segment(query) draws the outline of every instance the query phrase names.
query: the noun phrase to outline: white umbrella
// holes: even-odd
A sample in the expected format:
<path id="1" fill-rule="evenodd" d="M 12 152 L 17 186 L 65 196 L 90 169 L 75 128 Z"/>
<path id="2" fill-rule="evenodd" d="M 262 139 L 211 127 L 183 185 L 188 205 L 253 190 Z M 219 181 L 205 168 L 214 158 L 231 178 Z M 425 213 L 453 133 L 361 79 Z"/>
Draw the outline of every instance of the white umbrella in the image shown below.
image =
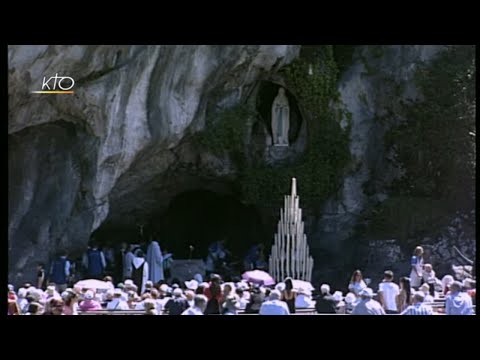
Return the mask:
<path id="1" fill-rule="evenodd" d="M 293 287 L 295 290 L 302 289 L 305 291 L 310 292 L 314 290 L 314 289 L 313 285 L 309 282 L 301 280 L 293 280 L 292 283 L 293 283 Z"/>
<path id="2" fill-rule="evenodd" d="M 75 288 L 83 289 L 81 288 L 93 289 L 97 291 L 97 292 L 101 292 L 106 291 L 110 289 L 114 290 L 113 284 L 95 279 L 89 279 L 85 280 L 81 280 L 74 285 Z"/>

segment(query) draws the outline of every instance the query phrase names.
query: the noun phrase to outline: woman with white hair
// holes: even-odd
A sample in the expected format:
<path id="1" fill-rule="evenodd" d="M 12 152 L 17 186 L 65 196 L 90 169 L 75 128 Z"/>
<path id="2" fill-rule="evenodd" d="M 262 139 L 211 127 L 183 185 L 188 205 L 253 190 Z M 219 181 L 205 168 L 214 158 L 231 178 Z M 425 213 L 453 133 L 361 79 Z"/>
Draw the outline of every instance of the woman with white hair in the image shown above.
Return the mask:
<path id="1" fill-rule="evenodd" d="M 336 301 L 330 293 L 330 286 L 327 284 L 322 284 L 320 288 L 320 295 L 315 298 L 315 308 L 317 313 L 321 314 L 325 313 L 330 314 L 336 314 Z"/>

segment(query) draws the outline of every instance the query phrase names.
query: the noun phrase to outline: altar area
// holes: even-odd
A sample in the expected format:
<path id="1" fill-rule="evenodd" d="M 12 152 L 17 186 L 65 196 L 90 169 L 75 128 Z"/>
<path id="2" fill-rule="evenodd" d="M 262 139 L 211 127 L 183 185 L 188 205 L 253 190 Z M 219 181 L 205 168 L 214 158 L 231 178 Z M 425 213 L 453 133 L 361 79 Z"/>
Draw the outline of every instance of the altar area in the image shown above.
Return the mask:
<path id="1" fill-rule="evenodd" d="M 192 259 L 188 260 L 180 259 L 176 259 L 172 261 L 171 270 L 171 275 L 172 279 L 177 279 L 182 282 L 190 280 L 194 278 L 195 274 L 200 274 L 205 280 L 206 273 L 204 260 L 200 259 Z"/>

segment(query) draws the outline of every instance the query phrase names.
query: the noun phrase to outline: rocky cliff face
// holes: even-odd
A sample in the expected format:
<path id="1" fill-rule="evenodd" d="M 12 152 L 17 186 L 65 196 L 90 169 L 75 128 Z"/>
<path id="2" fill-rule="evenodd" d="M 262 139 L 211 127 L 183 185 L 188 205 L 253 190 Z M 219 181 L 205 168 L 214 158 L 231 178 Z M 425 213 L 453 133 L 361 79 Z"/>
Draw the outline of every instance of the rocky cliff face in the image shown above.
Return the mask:
<path id="1" fill-rule="evenodd" d="M 362 215 L 389 198 L 388 186 L 403 173 L 392 161 L 393 153 L 385 147 L 384 136 L 387 130 L 405 120 L 401 116 L 400 105 L 410 100 L 422 99 L 415 85 L 415 73 L 420 63 L 428 63 L 444 50 L 445 46 L 363 46 L 356 49 L 353 63 L 344 73 L 339 84 L 341 99 L 347 109 L 352 113 L 350 147 L 352 158 L 351 171 L 345 176 L 341 190 L 327 201 L 319 217 L 312 218 L 309 223 L 311 229 L 310 242 L 318 255 L 315 269 L 317 278 L 332 279 L 343 277 L 340 282 L 348 281 L 349 274 L 345 274 L 344 268 L 362 268 L 372 275 L 381 275 L 385 269 L 390 268 L 398 274 L 408 275 L 412 248 L 405 249 L 396 239 L 360 239 L 356 227 Z M 439 275 L 449 271 L 451 264 L 459 261 L 452 246 L 456 245 L 471 256 L 475 253 L 475 231 L 467 231 L 463 233 L 463 239 L 452 235 L 448 227 L 434 230 L 445 234 L 436 239 L 419 239 L 417 244 L 422 244 L 427 250 L 427 259 L 438 267 Z M 451 214 L 452 221 L 463 216 Z"/>
<path id="2" fill-rule="evenodd" d="M 13 46 L 9 47 L 9 280 L 15 282 L 32 278 L 36 261 L 48 261 L 55 251 L 62 248 L 77 254 L 84 250 L 92 232 L 107 221 L 133 225 L 145 215 L 166 206 L 175 195 L 200 188 L 217 192 L 230 192 L 224 178 L 235 178 L 235 168 L 228 159 L 200 151 L 192 140 L 193 135 L 205 128 L 205 120 L 211 112 L 246 102 L 251 95 L 257 93 L 261 81 L 272 79 L 277 70 L 299 55 L 300 46 L 287 45 L 217 46 Z M 341 272 L 344 281 L 346 268 L 362 266 L 355 260 L 386 258 L 389 264 L 405 260 L 405 251 L 392 240 L 380 243 L 371 240 L 359 251 L 354 230 L 362 213 L 388 197 L 387 186 L 401 173 L 389 160 L 392 155 L 386 151 L 383 138 L 386 131 L 403 119 L 395 115 L 400 102 L 420 97 L 413 81 L 417 63 L 433 59 L 443 46 L 358 46 L 351 64 L 340 79 L 339 89 L 344 107 L 352 114 L 350 148 L 352 159 L 341 189 L 305 219 L 306 232 L 315 261 L 315 280 L 332 280 Z M 57 74 L 75 79 L 74 95 L 48 95 L 30 94 L 41 89 L 43 76 L 49 77 Z M 280 158 L 295 156 L 305 148 L 307 126 L 304 122 L 299 129 L 299 142 Z M 258 143 L 249 147 L 274 162 L 276 158 L 263 146 L 266 129 L 261 128 Z M 449 245 L 447 228 L 446 236 L 431 246 L 431 253 L 444 255 Z M 461 250 L 472 254 L 471 247 Z"/>
<path id="3" fill-rule="evenodd" d="M 207 109 L 227 106 L 243 101 L 249 90 L 259 78 L 289 62 L 298 54 L 299 46 L 276 45 L 254 46 L 11 46 L 8 51 L 9 79 L 9 280 L 16 281 L 31 276 L 36 261 L 47 261 L 57 248 L 65 248 L 72 252 L 84 250 L 90 234 L 110 215 L 135 223 L 129 214 L 148 210 L 152 203 L 170 198 L 174 193 L 194 186 L 200 179 L 186 176 L 181 179 L 168 178 L 169 170 L 179 163 L 206 162 L 198 165 L 213 166 L 207 157 L 198 156 L 189 148 L 188 137 L 203 128 Z M 57 74 L 75 79 L 74 95 L 42 95 L 29 93 L 41 88 L 44 75 L 48 78 Z"/>

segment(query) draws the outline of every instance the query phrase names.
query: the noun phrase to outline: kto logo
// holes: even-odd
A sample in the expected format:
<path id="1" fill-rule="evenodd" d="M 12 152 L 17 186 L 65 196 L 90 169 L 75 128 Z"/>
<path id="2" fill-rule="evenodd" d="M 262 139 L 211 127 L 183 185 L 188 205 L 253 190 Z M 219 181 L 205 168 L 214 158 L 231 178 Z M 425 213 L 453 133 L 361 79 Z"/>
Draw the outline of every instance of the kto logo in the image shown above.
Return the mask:
<path id="1" fill-rule="evenodd" d="M 74 79 L 72 77 L 64 76 L 58 76 L 58 73 L 51 77 L 47 81 L 47 77 L 43 77 L 42 90 L 38 91 L 32 91 L 32 93 L 41 94 L 72 94 L 75 92 L 71 89 L 74 87 L 75 83 Z"/>

